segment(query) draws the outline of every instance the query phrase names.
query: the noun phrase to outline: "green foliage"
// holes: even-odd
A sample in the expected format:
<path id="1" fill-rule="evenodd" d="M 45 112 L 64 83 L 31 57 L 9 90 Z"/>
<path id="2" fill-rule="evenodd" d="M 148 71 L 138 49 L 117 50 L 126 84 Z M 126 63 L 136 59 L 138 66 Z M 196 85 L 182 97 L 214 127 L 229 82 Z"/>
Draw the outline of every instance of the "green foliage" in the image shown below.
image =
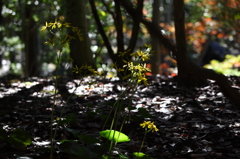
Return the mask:
<path id="1" fill-rule="evenodd" d="M 23 148 L 24 148 L 32 143 L 32 137 L 25 131 L 21 129 L 15 129 L 10 135 L 9 137 L 6 132 L 6 131 L 1 128 L 0 129 L 0 141 L 3 142 L 7 142 L 11 144 L 15 147 L 20 149 Z"/>
<path id="2" fill-rule="evenodd" d="M 17 146 L 26 146 L 31 144 L 31 140 L 32 140 L 31 136 L 25 131 L 21 129 L 17 129 L 15 130 L 14 130 L 10 136 L 9 135 L 8 142 L 9 142 L 14 145 Z"/>
<path id="3" fill-rule="evenodd" d="M 126 135 L 118 131 L 114 130 L 104 130 L 106 131 L 101 131 L 100 134 L 101 136 L 107 138 L 109 140 L 115 142 L 113 143 L 124 142 L 130 141 L 129 137 Z"/>
<path id="4" fill-rule="evenodd" d="M 131 140 L 128 136 L 121 132 L 122 127 L 123 127 L 126 120 L 126 115 L 123 116 L 122 126 L 119 131 L 113 129 L 115 124 L 119 121 L 119 117 L 118 113 L 126 110 L 124 109 L 128 109 L 130 114 L 130 110 L 136 109 L 130 104 L 123 104 L 121 99 L 129 96 L 127 90 L 134 92 L 140 82 L 147 84 L 147 80 L 145 76 L 146 71 L 151 71 L 146 69 L 144 64 L 141 63 L 149 59 L 151 46 L 145 44 L 145 51 L 141 51 L 142 46 L 135 52 L 130 54 L 132 58 L 130 61 L 123 61 L 127 64 L 123 67 L 126 67 L 132 74 L 123 77 L 130 81 L 128 84 L 127 89 L 120 94 L 121 98 L 116 102 L 110 103 L 112 109 L 107 117 L 102 116 L 102 118 L 105 118 L 105 122 L 102 129 L 104 129 L 108 120 L 111 119 L 110 126 L 110 130 L 103 130 L 99 132 L 100 136 L 109 140 L 110 141 L 104 142 L 98 138 L 83 134 L 82 135 L 80 131 L 68 128 L 65 130 L 71 133 L 78 139 L 73 141 L 65 140 L 61 140 L 59 148 L 63 151 L 71 155 L 80 157 L 81 158 L 91 159 L 94 158 L 108 158 L 106 159 L 114 158 L 111 153 L 115 146 L 120 142 L 127 142 Z M 142 148 L 147 133 L 151 132 L 158 131 L 158 130 L 154 124 L 154 122 L 146 121 L 139 125 L 145 129 L 145 135 L 141 147 Z M 83 66 L 79 68 L 77 66 L 73 67 L 73 72 L 80 74 L 86 69 L 94 75 L 98 75 L 107 76 L 107 72 L 103 74 L 98 72 L 90 66 Z M 57 118 L 58 124 L 66 125 L 70 122 L 76 122 L 74 113 L 63 117 Z M 137 123 L 143 118 L 151 118 L 152 116 L 143 108 L 139 108 L 138 110 L 139 116 L 138 114 Z M 142 153 L 138 153 L 137 156 L 135 153 L 135 158 L 147 158 L 148 156 Z M 127 159 L 131 156 L 124 155 L 119 152 L 118 156 L 122 159 Z M 117 72 L 125 70 L 117 67 L 117 63 L 113 65 Z M 92 113 L 87 111 L 89 117 L 96 115 L 96 113 Z M 129 120 L 134 120 L 134 115 L 127 114 L 129 115 Z M 119 55 L 123 57 L 126 52 L 124 52 Z M 84 143 L 84 146 L 78 142 Z M 110 118 L 110 114 L 114 116 Z M 43 29 L 47 29 L 45 26 Z M 91 104 L 89 107 L 93 107 Z M 48 26 L 48 24 L 45 25 Z"/>
<path id="5" fill-rule="evenodd" d="M 40 24 L 44 23 L 46 19 L 51 19 L 57 16 L 59 9 L 60 1 L 58 0 L 51 1 L 41 0 L 36 1 L 28 0 L 20 0 L 22 1 L 14 0 L 2 0 L 1 13 L 0 32 L 0 43 L 1 47 L 0 54 L 3 59 L 11 62 L 10 69 L 13 73 L 21 75 L 25 74 L 24 73 L 24 64 L 25 58 L 24 60 L 23 56 L 25 52 L 24 47 L 25 49 L 26 43 L 25 45 L 26 40 L 24 36 L 30 33 L 34 32 L 36 37 L 36 43 L 39 48 L 34 49 L 39 52 L 38 57 L 40 66 L 42 66 L 43 62 L 53 62 L 52 57 L 55 57 L 54 51 L 49 50 L 39 42 L 44 38 L 45 35 L 41 33 L 39 28 Z M 28 30 L 26 26 L 29 26 L 32 25 L 32 28 Z M 10 59 L 9 53 L 11 51 L 12 57 L 15 57 Z M 33 25 L 31 21 L 35 21 Z"/>
<path id="6" fill-rule="evenodd" d="M 240 70 L 239 72 L 240 62 L 240 55 L 236 56 L 232 55 L 226 55 L 225 58 L 226 59 L 222 62 L 220 62 L 216 60 L 212 60 L 210 63 L 210 64 L 205 65 L 204 68 L 211 69 L 215 70 L 216 72 L 221 73 L 227 76 L 231 76 L 232 75 L 236 76 L 240 76 Z M 235 67 L 237 68 L 234 68 Z"/>
<path id="7" fill-rule="evenodd" d="M 134 159 L 153 159 L 151 157 L 147 157 L 149 156 L 145 154 L 140 152 L 134 152 L 133 155 L 134 155 Z"/>

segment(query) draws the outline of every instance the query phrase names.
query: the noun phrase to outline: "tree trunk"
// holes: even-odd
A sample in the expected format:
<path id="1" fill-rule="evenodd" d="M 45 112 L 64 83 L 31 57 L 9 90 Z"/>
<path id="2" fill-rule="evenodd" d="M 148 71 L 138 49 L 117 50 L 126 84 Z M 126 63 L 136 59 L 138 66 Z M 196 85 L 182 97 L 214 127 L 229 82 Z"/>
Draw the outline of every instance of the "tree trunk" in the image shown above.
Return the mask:
<path id="1" fill-rule="evenodd" d="M 38 55 L 38 51 L 37 38 L 37 30 L 36 23 L 33 18 L 33 5 L 29 5 L 25 4 L 25 13 L 23 19 L 23 39 L 25 46 L 24 50 L 25 58 L 25 65 L 24 69 L 25 77 L 27 77 L 38 76 L 39 74 Z"/>
<path id="2" fill-rule="evenodd" d="M 184 0 L 174 0 L 173 4 L 174 8 L 174 18 L 175 30 L 176 40 L 177 52 L 176 56 L 178 72 L 178 76 L 177 78 L 179 87 L 180 86 L 189 86 L 189 68 L 189 59 L 187 53 L 186 37 L 185 32 L 185 21 L 184 4 Z"/>
<path id="3" fill-rule="evenodd" d="M 77 27 L 79 28 L 83 37 L 83 41 L 79 41 L 79 39 L 72 40 L 70 43 L 70 55 L 71 57 L 74 61 L 74 66 L 76 66 L 80 67 L 83 65 L 87 65 L 91 66 L 95 68 L 95 64 L 93 59 L 93 55 L 91 50 L 90 47 L 90 41 L 88 35 L 88 26 L 86 16 L 86 12 L 85 10 L 86 6 L 85 1 L 81 0 L 68 0 L 66 3 L 66 12 L 67 18 L 66 22 L 71 23 L 72 26 Z M 72 35 L 75 36 L 77 35 Z"/>
<path id="4" fill-rule="evenodd" d="M 2 13 L 3 4 L 3 2 L 4 1 L 0 0 L 0 12 L 1 13 Z M 0 54 L 0 69 L 2 66 L 2 62 L 3 54 L 4 53 Z M 3 24 L 3 16 L 0 14 L 0 25 L 1 27 Z M 4 40 L 3 39 L 3 34 L 4 33 L 0 32 L 0 41 Z"/>
<path id="5" fill-rule="evenodd" d="M 159 74 L 160 70 L 159 71 L 160 61 L 161 63 L 160 58 L 160 42 L 157 36 L 152 32 L 150 32 L 151 40 L 152 40 L 151 44 L 152 42 L 153 55 L 151 58 L 151 71 L 152 75 L 154 75 Z M 153 9 L 152 16 L 152 20 L 153 26 L 154 24 L 157 28 L 159 26 L 160 20 L 160 9 L 159 11 L 160 4 L 160 0 L 154 0 L 152 5 Z"/>

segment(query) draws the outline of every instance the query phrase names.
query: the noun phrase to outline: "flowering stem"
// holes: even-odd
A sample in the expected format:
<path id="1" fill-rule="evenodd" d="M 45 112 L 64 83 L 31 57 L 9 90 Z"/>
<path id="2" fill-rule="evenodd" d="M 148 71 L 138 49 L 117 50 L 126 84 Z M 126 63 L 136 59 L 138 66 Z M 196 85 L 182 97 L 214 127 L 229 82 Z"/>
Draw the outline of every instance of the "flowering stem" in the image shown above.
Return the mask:
<path id="1" fill-rule="evenodd" d="M 148 132 L 147 129 L 146 127 L 144 137 L 142 142 L 141 145 L 141 146 L 138 153 L 139 154 L 144 144 L 147 132 Z"/>

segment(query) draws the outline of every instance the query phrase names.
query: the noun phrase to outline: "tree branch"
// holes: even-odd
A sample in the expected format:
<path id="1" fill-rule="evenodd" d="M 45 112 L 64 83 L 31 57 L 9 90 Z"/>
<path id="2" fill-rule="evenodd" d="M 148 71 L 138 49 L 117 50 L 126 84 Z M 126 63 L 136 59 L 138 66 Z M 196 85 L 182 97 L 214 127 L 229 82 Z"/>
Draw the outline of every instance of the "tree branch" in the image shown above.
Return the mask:
<path id="1" fill-rule="evenodd" d="M 138 13 L 134 16 L 133 21 L 132 33 L 131 37 L 128 47 L 129 48 L 126 50 L 131 50 L 128 52 L 133 52 L 135 46 L 137 41 L 139 29 L 141 27 L 139 27 L 142 15 L 143 4 L 143 0 L 138 0 L 138 3 L 136 11 Z"/>
<path id="2" fill-rule="evenodd" d="M 108 55 L 109 54 L 111 59 L 114 61 L 115 61 L 116 57 L 116 56 L 113 51 L 110 43 L 108 37 L 107 37 L 103 28 L 103 26 L 98 15 L 94 1 L 95 0 L 89 0 L 91 6 L 92 12 L 98 28 L 98 30 L 102 37 L 104 41 L 106 47 L 108 51 Z"/>

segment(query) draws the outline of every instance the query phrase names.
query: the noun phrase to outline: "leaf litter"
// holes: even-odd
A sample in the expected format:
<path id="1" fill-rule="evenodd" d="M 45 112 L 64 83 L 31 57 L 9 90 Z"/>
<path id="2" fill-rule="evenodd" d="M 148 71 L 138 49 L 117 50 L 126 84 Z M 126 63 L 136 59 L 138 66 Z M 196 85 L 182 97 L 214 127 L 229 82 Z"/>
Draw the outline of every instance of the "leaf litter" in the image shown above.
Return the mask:
<path id="1" fill-rule="evenodd" d="M 130 154 L 139 150 L 144 134 L 144 132 L 138 124 L 145 120 L 150 118 L 155 124 L 160 131 L 154 133 L 150 133 L 146 138 L 142 152 L 154 158 L 158 159 L 162 158 L 166 159 L 197 158 L 205 159 L 214 158 L 233 159 L 240 158 L 240 116 L 239 111 L 234 109 L 235 104 L 230 100 L 222 95 L 217 85 L 211 80 L 207 86 L 188 89 L 184 88 L 178 88 L 172 77 L 167 77 L 157 76 L 155 77 L 148 77 L 149 85 L 139 85 L 133 95 L 129 89 L 129 94 L 132 98 L 124 98 L 122 104 L 123 108 L 119 114 L 121 118 L 128 110 L 134 118 L 125 123 L 122 132 L 130 137 L 131 141 L 124 143 L 119 143 L 116 148 L 123 154 Z M 54 87 L 55 83 L 51 80 L 37 77 L 25 79 L 0 79 L 0 122 L 1 128 L 7 133 L 3 135 L 12 136 L 13 131 L 20 129 L 25 130 L 32 138 L 32 143 L 28 145 L 26 149 L 19 149 L 15 147 L 10 143 L 4 141 L 0 145 L 0 158 L 6 159 L 26 156 L 30 158 L 48 158 L 49 152 L 44 151 L 49 146 L 50 130 L 49 126 L 51 111 L 51 106 L 53 103 Z M 56 141 L 66 140 L 75 140 L 74 134 L 89 135 L 97 138 L 108 113 L 112 117 L 110 110 L 115 101 L 119 99 L 119 94 L 127 88 L 120 86 L 120 82 L 116 80 L 112 80 L 107 81 L 97 77 L 85 77 L 80 86 L 76 90 L 79 80 L 75 79 L 61 78 L 57 92 L 57 100 L 55 110 L 55 119 L 60 116 L 62 109 L 66 102 L 67 98 L 75 89 L 75 93 L 70 99 L 64 111 L 63 117 L 69 120 L 60 126 L 56 137 Z M 240 90 L 240 78 L 235 76 L 228 79 L 232 82 L 233 88 Z M 63 152 L 62 158 L 66 157 Z"/>

